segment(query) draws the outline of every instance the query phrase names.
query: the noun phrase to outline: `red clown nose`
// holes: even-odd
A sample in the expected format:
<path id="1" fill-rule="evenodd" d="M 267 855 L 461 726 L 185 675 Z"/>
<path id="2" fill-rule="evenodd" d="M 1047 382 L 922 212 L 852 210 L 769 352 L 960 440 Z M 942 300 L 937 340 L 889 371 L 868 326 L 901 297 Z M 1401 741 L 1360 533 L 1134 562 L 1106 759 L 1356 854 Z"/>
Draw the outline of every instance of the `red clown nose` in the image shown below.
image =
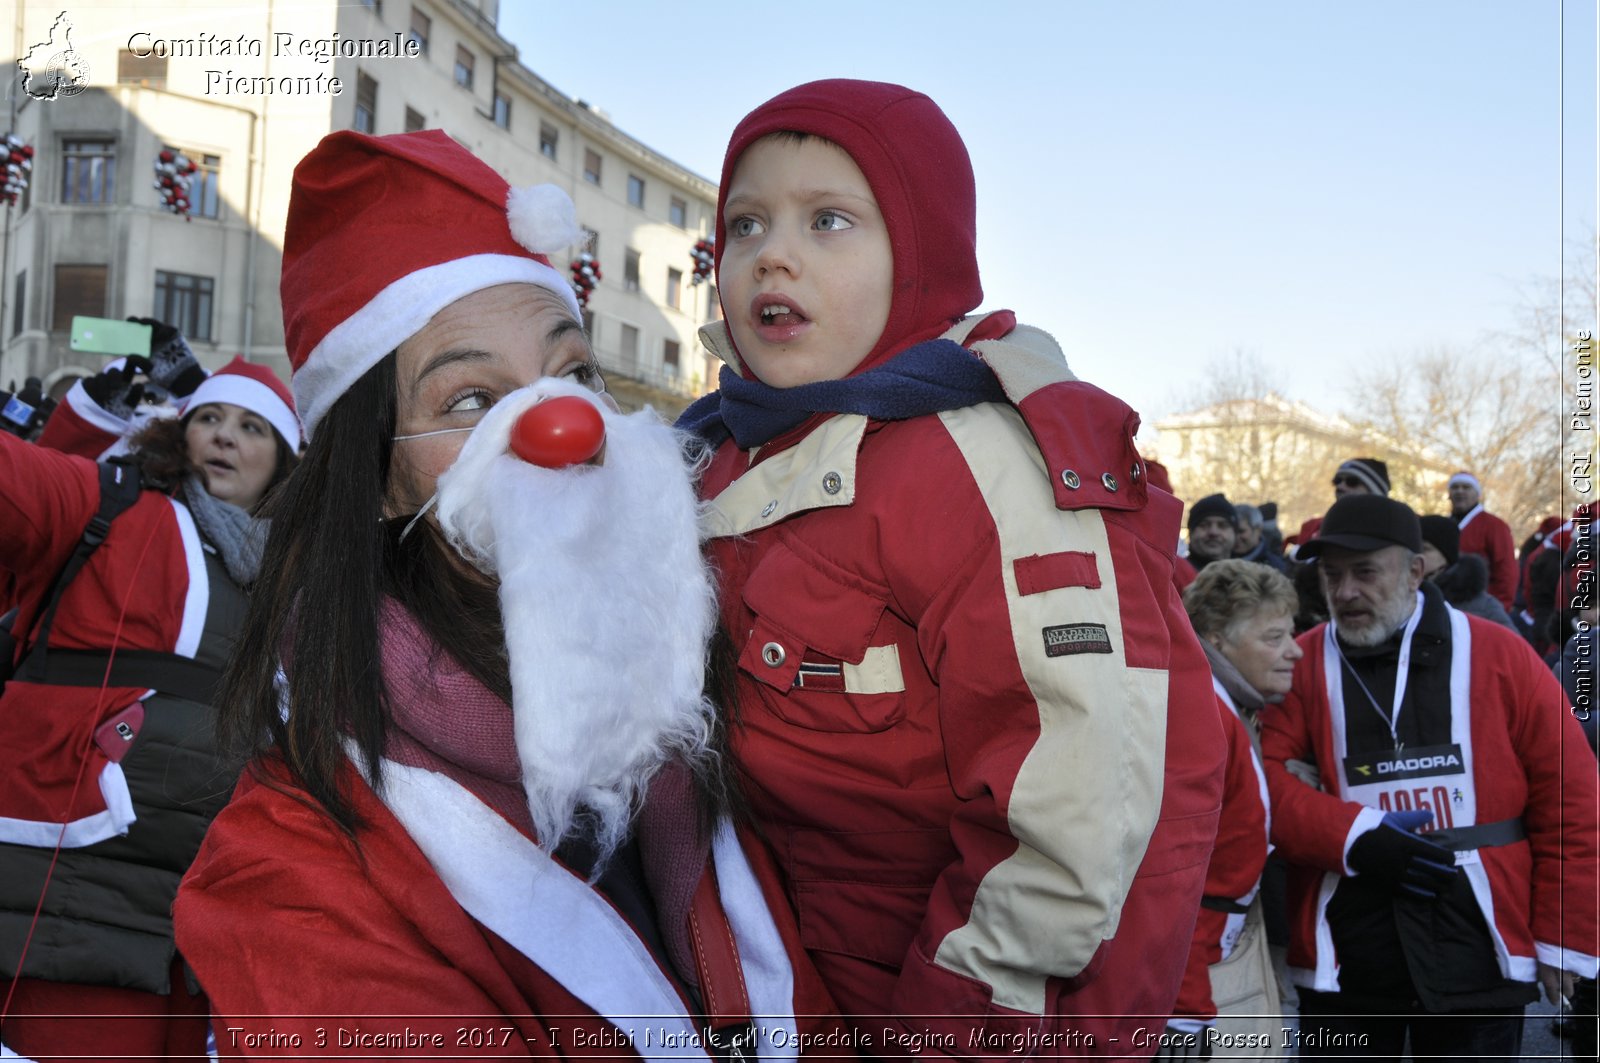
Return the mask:
<path id="1" fill-rule="evenodd" d="M 601 449 L 606 438 L 602 416 L 594 405 L 576 396 L 564 396 L 547 400 L 529 408 L 519 417 L 512 430 L 510 444 L 512 452 L 525 461 L 545 468 L 561 468 L 590 461 Z"/>

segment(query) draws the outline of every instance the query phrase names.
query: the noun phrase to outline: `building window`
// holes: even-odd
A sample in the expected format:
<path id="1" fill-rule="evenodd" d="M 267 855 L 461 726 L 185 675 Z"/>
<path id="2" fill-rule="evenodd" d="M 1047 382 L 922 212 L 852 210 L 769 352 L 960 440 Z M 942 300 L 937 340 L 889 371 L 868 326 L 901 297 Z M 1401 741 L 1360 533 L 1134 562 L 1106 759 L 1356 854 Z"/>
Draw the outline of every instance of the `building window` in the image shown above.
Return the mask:
<path id="1" fill-rule="evenodd" d="M 357 88 L 353 128 L 359 133 L 374 134 L 376 129 L 375 118 L 377 104 L 378 84 L 376 80 L 364 73 L 358 71 Z"/>
<path id="2" fill-rule="evenodd" d="M 116 164 L 115 143 L 109 140 L 72 140 L 63 142 L 63 168 L 62 202 L 70 204 L 110 203 L 114 195 Z"/>
<path id="3" fill-rule="evenodd" d="M 670 307 L 676 309 L 680 308 L 683 274 L 679 269 L 669 268 L 667 272 L 666 297 L 666 304 Z"/>
<path id="4" fill-rule="evenodd" d="M 189 339 L 207 341 L 212 339 L 213 278 L 161 271 L 157 271 L 153 314 L 158 319 L 173 325 Z"/>
<path id="5" fill-rule="evenodd" d="M 381 14 L 382 10 L 382 0 L 360 0 L 361 4 L 376 14 Z"/>
<path id="6" fill-rule="evenodd" d="M 454 69 L 454 79 L 457 84 L 470 90 L 473 86 L 475 63 L 475 55 L 463 46 L 458 45 Z"/>
<path id="7" fill-rule="evenodd" d="M 669 222 L 680 228 L 687 228 L 687 203 L 682 198 L 672 197 L 669 203 Z"/>
<path id="8" fill-rule="evenodd" d="M 582 312 L 582 321 L 584 330 L 592 349 L 597 343 L 596 331 L 597 323 L 594 311 L 584 308 Z"/>
<path id="9" fill-rule="evenodd" d="M 167 77 L 167 57 L 152 55 L 144 57 L 137 56 L 125 48 L 118 51 L 118 64 L 117 79 L 119 84 L 135 84 L 153 88 L 165 88 Z"/>
<path id="10" fill-rule="evenodd" d="M 663 366 L 676 374 L 680 365 L 680 343 L 676 340 L 669 339 L 664 341 L 663 352 Z"/>
<path id="11" fill-rule="evenodd" d="M 625 259 L 624 282 L 624 290 L 632 292 L 640 291 L 640 253 L 633 249 L 627 249 Z"/>
<path id="12" fill-rule="evenodd" d="M 496 92 L 494 97 L 493 114 L 493 119 L 496 125 L 504 129 L 509 129 L 511 118 L 511 99 L 503 93 Z"/>
<path id="13" fill-rule="evenodd" d="M 431 28 L 431 18 L 413 5 L 411 16 L 409 37 L 416 42 L 422 54 L 427 55 Z"/>
<path id="14" fill-rule="evenodd" d="M 600 237 L 597 231 L 583 226 L 582 230 L 584 237 L 579 249 L 581 251 L 587 251 L 598 260 L 600 258 L 599 243 Z"/>
<path id="15" fill-rule="evenodd" d="M 219 185 L 220 177 L 220 157 L 215 155 L 191 153 L 173 145 L 164 145 L 165 149 L 190 159 L 198 168 L 191 177 L 188 197 L 190 206 L 188 212 L 191 217 L 218 218 L 220 211 Z"/>
<path id="16" fill-rule="evenodd" d="M 405 132 L 417 132 L 426 129 L 426 120 L 422 114 L 408 106 L 405 111 Z"/>
<path id="17" fill-rule="evenodd" d="M 541 154 L 552 160 L 556 160 L 559 136 L 559 130 L 547 123 L 541 122 L 539 134 L 539 150 Z"/>
<path id="18" fill-rule="evenodd" d="M 583 178 L 590 183 L 597 185 L 601 185 L 602 161 L 600 154 L 595 150 L 585 148 Z"/>
<path id="19" fill-rule="evenodd" d="M 58 331 L 70 331 L 73 317 L 78 315 L 100 317 L 105 317 L 108 267 L 104 265 L 57 265 L 54 270 L 55 284 L 51 329 Z"/>
<path id="20" fill-rule="evenodd" d="M 629 204 L 642 209 L 644 205 L 645 181 L 636 175 L 629 173 L 627 194 Z"/>
<path id="21" fill-rule="evenodd" d="M 26 290 L 26 269 L 18 272 L 15 279 L 14 290 L 13 316 L 11 333 L 12 337 L 22 332 L 25 318 L 24 305 Z"/>
<path id="22" fill-rule="evenodd" d="M 639 348 L 639 331 L 637 327 L 623 323 L 621 327 L 620 354 L 624 367 L 630 370 L 636 368 L 638 362 Z"/>

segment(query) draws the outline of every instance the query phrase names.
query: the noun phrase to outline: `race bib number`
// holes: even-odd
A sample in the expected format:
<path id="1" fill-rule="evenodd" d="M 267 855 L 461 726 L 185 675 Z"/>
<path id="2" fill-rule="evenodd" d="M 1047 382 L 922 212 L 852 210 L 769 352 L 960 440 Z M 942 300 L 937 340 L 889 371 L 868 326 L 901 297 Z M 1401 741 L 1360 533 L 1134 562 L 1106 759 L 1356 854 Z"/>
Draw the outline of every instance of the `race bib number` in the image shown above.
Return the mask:
<path id="1" fill-rule="evenodd" d="M 1433 822 L 1423 831 L 1454 828 L 1455 819 L 1453 809 L 1464 801 L 1465 766 L 1460 744 L 1415 747 L 1398 753 L 1389 750 L 1349 755 L 1344 758 L 1343 764 L 1348 791 L 1363 803 L 1383 811 L 1428 810 L 1434 813 Z"/>

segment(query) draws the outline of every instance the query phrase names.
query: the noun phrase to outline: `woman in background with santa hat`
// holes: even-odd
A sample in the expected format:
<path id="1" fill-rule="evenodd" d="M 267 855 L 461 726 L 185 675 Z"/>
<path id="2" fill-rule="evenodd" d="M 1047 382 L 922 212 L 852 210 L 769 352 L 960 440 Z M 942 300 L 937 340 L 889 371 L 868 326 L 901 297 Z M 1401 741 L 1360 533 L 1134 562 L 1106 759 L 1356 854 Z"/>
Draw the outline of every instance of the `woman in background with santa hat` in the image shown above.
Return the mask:
<path id="1" fill-rule="evenodd" d="M 696 505 L 682 438 L 649 411 L 624 417 L 604 395 L 572 286 L 545 255 L 581 238 L 570 198 L 552 186 L 517 190 L 441 131 L 377 137 L 342 131 L 328 137 L 296 167 L 285 238 L 282 294 L 293 381 L 310 437 L 306 459 L 288 484 L 225 693 L 227 731 L 253 761 L 182 885 L 175 912 L 178 940 L 212 1000 L 223 1055 L 384 1049 L 381 1054 L 683 1056 L 788 1056 L 832 1033 L 832 1006 L 805 958 L 769 862 L 731 822 L 721 717 L 706 688 L 715 593 L 699 549 Z"/>
<path id="2" fill-rule="evenodd" d="M 97 455 L 115 442 L 135 403 L 124 402 L 134 371 L 77 384 L 59 419 L 80 429 L 45 447 L 0 435 L 0 568 L 15 581 L 19 667 L 0 695 L 0 1031 L 4 1047 L 25 1056 L 166 1057 L 205 1051 L 208 1006 L 175 948 L 170 913 L 177 885 L 239 774 L 216 753 L 213 699 L 242 618 L 265 538 L 265 524 L 252 513 L 293 467 L 302 433 L 288 388 L 267 369 L 239 359 L 206 379 L 190 354 L 184 361 L 201 378 L 176 417 L 155 419 L 130 439 L 120 477 L 137 473 L 142 491 L 110 524 L 103 540 L 62 593 L 52 619 L 43 616 L 52 587 L 101 506 L 101 471 L 93 461 L 64 450 Z"/>

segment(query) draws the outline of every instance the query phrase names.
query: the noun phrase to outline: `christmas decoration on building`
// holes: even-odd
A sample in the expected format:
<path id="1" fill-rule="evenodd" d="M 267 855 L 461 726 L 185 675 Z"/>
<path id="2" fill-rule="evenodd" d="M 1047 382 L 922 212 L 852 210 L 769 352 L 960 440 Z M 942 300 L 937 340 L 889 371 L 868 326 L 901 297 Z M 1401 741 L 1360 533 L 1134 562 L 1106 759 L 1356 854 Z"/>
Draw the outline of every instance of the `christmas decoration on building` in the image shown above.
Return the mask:
<path id="1" fill-rule="evenodd" d="M 159 153 L 154 164 L 155 177 L 154 186 L 161 195 L 163 208 L 182 215 L 188 220 L 190 203 L 188 193 L 192 177 L 198 170 L 198 166 L 181 153 L 165 147 Z"/>
<path id="2" fill-rule="evenodd" d="M 713 272 L 715 244 L 711 238 L 703 238 L 697 241 L 690 253 L 691 257 L 694 262 L 693 272 L 690 283 L 696 285 L 708 280 Z"/>
<path id="3" fill-rule="evenodd" d="M 601 268 L 597 259 L 589 251 L 584 251 L 573 259 L 570 266 L 573 286 L 580 306 L 586 308 L 591 293 L 602 276 Z"/>
<path id="4" fill-rule="evenodd" d="M 16 204 L 28 186 L 35 148 L 24 143 L 20 137 L 9 133 L 0 138 L 0 202 L 8 206 Z"/>

